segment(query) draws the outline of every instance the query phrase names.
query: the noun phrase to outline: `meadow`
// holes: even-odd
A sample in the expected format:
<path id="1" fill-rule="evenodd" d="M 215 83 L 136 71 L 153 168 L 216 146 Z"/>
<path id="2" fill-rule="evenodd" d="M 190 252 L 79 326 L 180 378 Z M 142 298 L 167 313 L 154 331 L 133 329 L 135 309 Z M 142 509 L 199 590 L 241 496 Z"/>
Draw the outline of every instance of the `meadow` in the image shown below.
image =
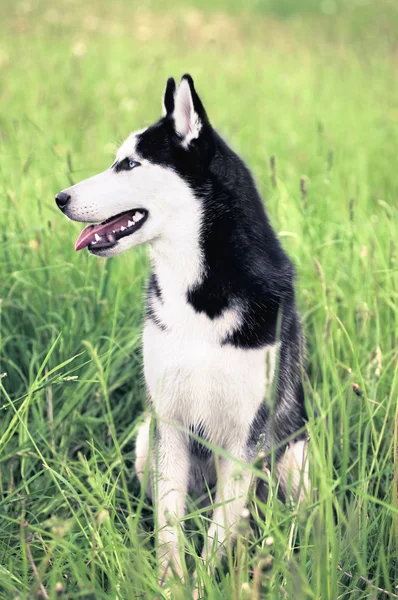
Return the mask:
<path id="1" fill-rule="evenodd" d="M 105 262 L 73 248 L 80 226 L 66 220 L 55 206 L 54 193 L 111 165 L 116 147 L 131 131 L 149 124 L 160 116 L 160 102 L 167 77 L 191 73 L 213 124 L 251 166 L 272 222 L 297 269 L 297 293 L 308 345 L 308 362 L 305 380 L 313 496 L 301 508 L 280 503 L 275 492 L 275 480 L 254 535 L 243 522 L 237 549 L 217 578 L 209 578 L 196 556 L 194 530 L 205 526 L 196 507 L 189 508 L 186 525 L 188 562 L 205 581 L 207 600 L 240 599 L 349 600 L 398 598 L 398 80 L 398 7 L 394 1 L 273 0 L 184 2 L 79 0 L 3 0 L 0 9 L 0 599 L 106 599 L 163 598 L 155 552 L 152 508 L 138 486 L 134 470 L 134 444 L 145 399 L 140 346 L 144 288 L 148 273 L 147 249 L 139 248 Z M 190 581 L 175 586 L 173 599 L 190 598 Z"/>

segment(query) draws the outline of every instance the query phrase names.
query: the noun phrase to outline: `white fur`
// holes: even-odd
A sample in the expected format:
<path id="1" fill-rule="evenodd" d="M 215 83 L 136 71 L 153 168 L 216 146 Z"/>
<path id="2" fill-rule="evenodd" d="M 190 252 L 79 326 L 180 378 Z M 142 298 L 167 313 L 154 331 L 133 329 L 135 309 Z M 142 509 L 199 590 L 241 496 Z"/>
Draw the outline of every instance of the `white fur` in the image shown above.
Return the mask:
<path id="1" fill-rule="evenodd" d="M 149 413 L 145 415 L 145 419 L 140 428 L 136 440 L 135 452 L 136 456 L 135 464 L 136 472 L 140 482 L 142 483 L 144 475 L 149 466 L 148 458 L 150 457 L 149 449 L 150 437 L 151 415 Z M 151 495 L 151 487 L 150 482 L 146 489 L 149 496 Z"/>
<path id="2" fill-rule="evenodd" d="M 221 331 L 225 322 L 231 315 L 219 319 L 213 330 L 205 323 L 205 315 L 198 315 L 197 319 L 187 311 L 183 316 L 186 325 L 175 332 L 171 323 L 169 331 L 163 331 L 150 321 L 146 323 L 144 330 L 144 361 L 146 382 L 154 402 L 157 415 L 166 422 L 177 422 L 188 429 L 190 425 L 203 424 L 207 434 L 213 443 L 235 451 L 235 444 L 246 444 L 250 426 L 263 398 L 266 384 L 265 375 L 265 363 L 266 349 L 248 350 L 219 345 L 223 336 L 217 334 L 217 328 Z M 270 348 L 267 352 L 273 352 L 274 348 Z"/>
<path id="3" fill-rule="evenodd" d="M 188 83 L 184 78 L 179 85 L 175 97 L 175 103 L 174 118 L 176 131 L 183 137 L 182 146 L 187 147 L 192 140 L 198 138 L 202 127 L 202 124 L 200 119 L 194 108 L 191 91 Z"/>
<path id="4" fill-rule="evenodd" d="M 138 136 L 146 130 L 146 128 L 142 128 L 144 129 L 137 130 L 129 135 L 119 148 L 116 153 L 116 160 L 120 161 L 127 157 L 133 158 L 137 156 L 137 151 L 136 149 Z"/>
<path id="5" fill-rule="evenodd" d="M 117 160 L 123 160 L 126 156 L 142 164 L 130 171 L 116 172 L 111 168 L 95 176 L 85 180 L 65 190 L 72 196 L 65 213 L 70 219 L 82 222 L 101 222 L 119 213 L 134 209 L 146 209 L 150 215 L 144 225 L 132 235 L 120 239 L 114 247 L 96 253 L 103 257 L 107 257 L 121 253 L 133 246 L 147 242 L 153 242 L 160 252 L 178 261 L 181 267 L 190 267 L 184 261 L 189 259 L 190 253 L 187 244 L 191 238 L 195 240 L 193 249 L 197 260 L 199 244 L 198 238 L 201 213 L 200 203 L 180 177 L 172 169 L 154 164 L 142 158 L 136 151 L 136 133 L 129 136 L 117 153 Z"/>
<path id="6" fill-rule="evenodd" d="M 307 448 L 308 442 L 305 440 L 301 440 L 295 443 L 291 443 L 287 448 L 282 458 L 277 465 L 277 470 L 282 486 L 293 501 L 300 502 L 308 495 L 310 490 L 309 477 L 309 469 L 307 453 Z"/>
<path id="7" fill-rule="evenodd" d="M 174 540 L 169 554 L 163 556 L 164 564 L 172 558 L 177 570 L 181 569 L 179 554 L 173 551 L 177 543 L 178 527 L 168 528 L 160 516 L 168 512 L 174 512 L 178 522 L 184 515 L 184 510 L 176 510 L 185 507 L 185 497 L 189 489 L 190 469 L 188 447 L 188 432 L 190 426 L 202 425 L 210 442 L 223 448 L 239 460 L 246 461 L 246 446 L 251 423 L 264 397 L 264 392 L 274 375 L 276 356 L 276 346 L 255 350 L 247 350 L 220 343 L 239 323 L 239 310 L 227 309 L 220 317 L 212 320 L 205 315 L 196 313 L 184 297 L 184 271 L 177 268 L 169 269 L 157 261 L 154 251 L 154 266 L 162 292 L 162 300 L 153 300 L 155 312 L 168 329 L 162 330 L 149 320 L 144 327 L 144 359 L 145 377 L 158 419 L 160 436 L 159 451 L 161 465 L 158 471 L 158 484 L 161 491 L 157 497 L 159 521 L 166 528 L 160 539 Z M 221 552 L 228 530 L 233 538 L 238 519 L 246 500 L 251 477 L 247 469 L 239 480 L 232 477 L 236 463 L 220 458 L 221 479 L 218 483 L 216 503 L 226 502 L 215 511 L 209 533 L 209 541 L 216 540 Z M 268 371 L 270 379 L 266 381 L 267 354 L 269 366 Z M 211 543 L 206 546 L 205 552 L 211 552 Z"/>

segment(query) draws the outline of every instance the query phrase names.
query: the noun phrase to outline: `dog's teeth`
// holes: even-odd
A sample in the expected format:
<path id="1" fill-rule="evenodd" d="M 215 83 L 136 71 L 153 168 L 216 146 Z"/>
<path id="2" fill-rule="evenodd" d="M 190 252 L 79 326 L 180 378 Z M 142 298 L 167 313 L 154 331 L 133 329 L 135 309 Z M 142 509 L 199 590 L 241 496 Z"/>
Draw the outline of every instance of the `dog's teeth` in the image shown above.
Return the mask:
<path id="1" fill-rule="evenodd" d="M 134 225 L 134 222 L 130 220 L 128 220 L 128 227 L 130 227 Z"/>
<path id="2" fill-rule="evenodd" d="M 116 231 L 116 230 L 112 230 L 112 231 L 115 235 Z"/>
<path id="3" fill-rule="evenodd" d="M 100 241 L 101 237 L 96 233 L 95 234 L 95 240 L 96 242 Z"/>
<path id="4" fill-rule="evenodd" d="M 93 245 L 97 244 L 97 241 L 93 241 L 92 240 L 91 245 Z"/>
<path id="5" fill-rule="evenodd" d="M 120 229 L 120 231 L 124 231 L 126 228 L 127 227 L 121 226 Z"/>
<path id="6" fill-rule="evenodd" d="M 142 219 L 144 215 L 141 213 L 137 211 L 134 215 L 133 218 L 134 222 L 136 223 Z"/>
<path id="7" fill-rule="evenodd" d="M 116 239 L 114 235 L 112 234 L 107 234 L 107 240 L 110 242 L 115 242 Z"/>

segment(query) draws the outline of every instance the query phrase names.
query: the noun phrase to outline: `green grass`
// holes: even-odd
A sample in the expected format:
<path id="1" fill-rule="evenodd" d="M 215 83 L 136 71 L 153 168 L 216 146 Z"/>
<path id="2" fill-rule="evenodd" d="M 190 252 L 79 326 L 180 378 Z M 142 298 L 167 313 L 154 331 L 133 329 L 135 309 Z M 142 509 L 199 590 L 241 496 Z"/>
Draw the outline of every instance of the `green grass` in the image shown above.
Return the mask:
<path id="1" fill-rule="evenodd" d="M 158 2 L 94 2 L 27 0 L 2 4 L 0 48 L 0 373 L 8 373 L 0 381 L 0 599 L 44 597 L 99 599 L 160 598 L 151 508 L 139 490 L 133 468 L 135 438 L 145 397 L 141 367 L 140 336 L 147 262 L 143 247 L 106 262 L 72 250 L 80 227 L 65 220 L 52 202 L 55 192 L 110 165 L 114 148 L 130 131 L 156 120 L 166 77 L 191 72 L 213 122 L 252 167 L 274 225 L 298 270 L 297 292 L 308 342 L 307 390 L 313 496 L 305 510 L 283 505 L 271 494 L 255 536 L 243 530 L 238 542 L 237 568 L 225 568 L 219 581 L 207 580 L 208 600 L 248 598 L 341 599 L 389 598 L 398 593 L 398 435 L 397 424 L 398 370 L 398 181 L 397 177 L 398 103 L 396 40 L 398 13 L 393 2 L 254 2 L 241 9 L 237 2 L 166 4 Z M 204 526 L 193 507 L 186 535 L 192 545 L 191 525 Z M 173 597 L 187 599 L 191 589 L 187 582 Z M 271 174 L 270 157 L 275 156 L 277 173 Z M 355 395 L 352 384 L 360 385 L 362 396 Z"/>

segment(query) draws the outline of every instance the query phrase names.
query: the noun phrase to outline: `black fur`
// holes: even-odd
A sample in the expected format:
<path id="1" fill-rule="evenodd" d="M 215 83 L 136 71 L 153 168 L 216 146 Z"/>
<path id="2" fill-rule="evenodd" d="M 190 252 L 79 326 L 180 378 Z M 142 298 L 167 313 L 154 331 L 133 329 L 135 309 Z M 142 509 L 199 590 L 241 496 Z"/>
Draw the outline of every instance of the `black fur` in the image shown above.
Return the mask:
<path id="1" fill-rule="evenodd" d="M 280 352 L 274 405 L 260 409 L 252 425 L 248 444 L 253 446 L 272 420 L 274 440 L 283 440 L 304 426 L 306 416 L 301 381 L 301 372 L 304 350 L 300 321 L 295 307 L 294 270 L 291 262 L 284 251 L 266 215 L 264 206 L 249 170 L 241 159 L 227 145 L 212 127 L 196 91 L 191 76 L 185 75 L 191 90 L 193 104 L 202 125 L 199 137 L 192 140 L 187 149 L 182 145 L 180 136 L 176 133 L 173 114 L 175 86 L 168 81 L 165 96 L 166 116 L 138 136 L 137 154 L 155 163 L 173 168 L 192 189 L 203 210 L 201 239 L 206 275 L 198 285 L 186 290 L 187 300 L 197 312 L 204 313 L 211 319 L 218 317 L 226 308 L 237 308 L 242 316 L 241 325 L 221 343 L 252 350 L 280 341 Z M 161 294 L 151 279 L 150 292 Z"/>
<path id="2" fill-rule="evenodd" d="M 174 78 L 169 78 L 167 82 L 164 97 L 164 105 L 167 116 L 168 115 L 172 114 L 174 110 L 174 95 L 176 90 L 176 86 Z"/>
<path id="3" fill-rule="evenodd" d="M 210 458 L 212 454 L 211 449 L 204 445 L 198 440 L 190 436 L 190 453 L 201 460 L 206 460 Z M 207 441 L 206 432 L 203 424 L 198 424 L 200 425 L 190 427 L 190 430 L 193 435 Z"/>
<path id="4" fill-rule="evenodd" d="M 152 298 L 155 297 L 162 302 L 162 296 L 160 287 L 155 273 L 152 273 L 148 284 L 147 291 L 146 314 L 146 318 L 153 321 L 161 330 L 166 331 L 167 327 L 161 320 L 155 312 L 152 305 Z"/>

